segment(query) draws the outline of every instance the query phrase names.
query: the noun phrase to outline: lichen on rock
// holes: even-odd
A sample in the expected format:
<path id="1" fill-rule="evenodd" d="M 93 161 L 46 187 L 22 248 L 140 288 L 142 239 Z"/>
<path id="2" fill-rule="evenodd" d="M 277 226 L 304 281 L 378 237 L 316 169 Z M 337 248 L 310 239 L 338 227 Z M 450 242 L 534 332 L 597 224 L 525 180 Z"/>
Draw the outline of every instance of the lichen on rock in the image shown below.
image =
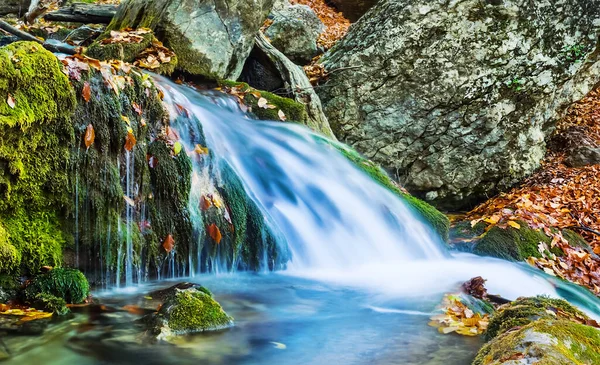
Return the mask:
<path id="1" fill-rule="evenodd" d="M 322 64 L 332 73 L 327 82 L 317 89 L 328 118 L 336 136 L 390 171 L 396 171 L 408 190 L 442 208 L 456 210 L 469 207 L 500 190 L 508 188 L 533 172 L 539 165 L 545 153 L 545 142 L 562 113 L 572 102 L 581 98 L 599 81 L 598 38 L 600 7 L 585 0 L 564 0 L 557 4 L 519 0 L 497 2 L 473 0 L 448 2 L 438 1 L 423 3 L 407 0 L 381 0 L 350 29 L 348 35 L 322 57 Z"/>

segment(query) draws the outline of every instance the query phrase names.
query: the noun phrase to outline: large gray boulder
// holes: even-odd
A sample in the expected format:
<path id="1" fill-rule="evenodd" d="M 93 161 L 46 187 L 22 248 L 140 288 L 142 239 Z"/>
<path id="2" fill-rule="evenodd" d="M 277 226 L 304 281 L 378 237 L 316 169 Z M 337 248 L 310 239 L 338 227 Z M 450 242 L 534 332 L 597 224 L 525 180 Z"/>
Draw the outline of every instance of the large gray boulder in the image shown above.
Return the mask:
<path id="1" fill-rule="evenodd" d="M 273 22 L 266 31 L 265 34 L 270 40 L 274 47 L 286 55 L 289 59 L 298 64 L 306 64 L 310 62 L 312 58 L 319 54 L 319 48 L 317 44 L 317 40 L 319 36 L 325 29 L 324 25 L 312 9 L 305 5 L 293 5 L 273 12 Z"/>
<path id="2" fill-rule="evenodd" d="M 115 29 L 147 27 L 152 29 L 159 40 L 178 55 L 178 67 L 192 74 L 221 79 L 222 78 L 235 79 L 240 75 L 243 65 L 253 46 L 255 36 L 270 12 L 274 0 L 124 0 L 108 29 Z"/>
<path id="3" fill-rule="evenodd" d="M 585 95 L 600 79 L 600 66 L 597 49 L 600 24 L 600 0 L 527 1 L 523 0 L 467 0 L 449 1 L 382 0 L 351 28 L 348 35 L 324 56 L 323 62 L 332 75 L 318 91 L 332 127 L 338 137 L 390 171 L 410 190 L 444 208 L 461 208 L 516 183 L 536 169 L 545 153 L 545 139 L 552 131 L 556 121 L 569 104 Z"/>

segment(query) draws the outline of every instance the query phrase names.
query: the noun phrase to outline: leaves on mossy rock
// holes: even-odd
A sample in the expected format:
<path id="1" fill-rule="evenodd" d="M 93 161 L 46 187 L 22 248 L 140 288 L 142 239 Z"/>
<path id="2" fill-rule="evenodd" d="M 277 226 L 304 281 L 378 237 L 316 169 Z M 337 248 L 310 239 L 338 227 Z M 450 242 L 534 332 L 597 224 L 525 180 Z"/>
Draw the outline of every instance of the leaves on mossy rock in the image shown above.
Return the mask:
<path id="1" fill-rule="evenodd" d="M 84 141 L 86 148 L 88 148 L 94 143 L 95 139 L 95 132 L 94 128 L 92 124 L 90 124 L 86 127 L 86 131 L 84 137 Z"/>
<path id="2" fill-rule="evenodd" d="M 127 43 L 141 43 L 144 39 L 143 35 L 148 34 L 152 32 L 149 28 L 143 28 L 135 29 L 127 28 L 119 31 L 113 30 L 109 33 L 110 37 L 105 38 L 100 41 L 101 44 Z"/>
<path id="3" fill-rule="evenodd" d="M 170 233 L 165 239 L 163 242 L 162 246 L 168 254 L 169 253 L 173 250 L 173 249 L 175 245 L 175 241 L 172 235 Z"/>

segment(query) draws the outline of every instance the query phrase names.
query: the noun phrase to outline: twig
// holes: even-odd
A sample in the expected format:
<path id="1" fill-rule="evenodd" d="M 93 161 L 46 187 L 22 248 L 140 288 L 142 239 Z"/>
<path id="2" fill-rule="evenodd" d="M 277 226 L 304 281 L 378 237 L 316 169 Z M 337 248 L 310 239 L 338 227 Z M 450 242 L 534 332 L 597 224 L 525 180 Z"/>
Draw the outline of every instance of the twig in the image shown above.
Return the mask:
<path id="1" fill-rule="evenodd" d="M 569 212 L 569 213 L 574 220 L 579 224 L 579 226 L 575 226 L 567 227 L 569 229 L 578 229 L 600 236 L 600 231 L 597 231 L 590 228 L 582 224 L 575 216 L 572 212 Z"/>
<path id="2" fill-rule="evenodd" d="M 14 35 L 23 40 L 35 42 L 41 45 L 48 50 L 53 52 L 65 53 L 71 55 L 77 54 L 74 48 L 66 46 L 50 44 L 39 39 L 34 36 L 15 27 L 14 27 L 2 20 L 0 20 L 0 29 Z"/>

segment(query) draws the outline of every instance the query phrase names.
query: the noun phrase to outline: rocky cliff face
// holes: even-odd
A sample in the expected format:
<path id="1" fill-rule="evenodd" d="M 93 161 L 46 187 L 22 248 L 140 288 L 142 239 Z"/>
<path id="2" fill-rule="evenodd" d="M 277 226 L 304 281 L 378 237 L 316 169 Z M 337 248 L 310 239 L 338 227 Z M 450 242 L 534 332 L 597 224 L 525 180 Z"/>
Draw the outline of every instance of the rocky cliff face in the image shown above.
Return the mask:
<path id="1" fill-rule="evenodd" d="M 318 89 L 336 136 L 394 173 L 407 188 L 445 208 L 460 208 L 519 181 L 537 168 L 545 152 L 545 139 L 552 131 L 555 122 L 570 103 L 582 97 L 600 80 L 600 64 L 598 60 L 598 33 L 600 26 L 600 1 L 567 0 L 530 2 L 522 0 L 500 1 L 465 0 L 450 2 L 442 1 L 382 0 L 354 26 L 346 37 L 324 56 L 323 63 L 332 74 L 328 82 Z"/>

